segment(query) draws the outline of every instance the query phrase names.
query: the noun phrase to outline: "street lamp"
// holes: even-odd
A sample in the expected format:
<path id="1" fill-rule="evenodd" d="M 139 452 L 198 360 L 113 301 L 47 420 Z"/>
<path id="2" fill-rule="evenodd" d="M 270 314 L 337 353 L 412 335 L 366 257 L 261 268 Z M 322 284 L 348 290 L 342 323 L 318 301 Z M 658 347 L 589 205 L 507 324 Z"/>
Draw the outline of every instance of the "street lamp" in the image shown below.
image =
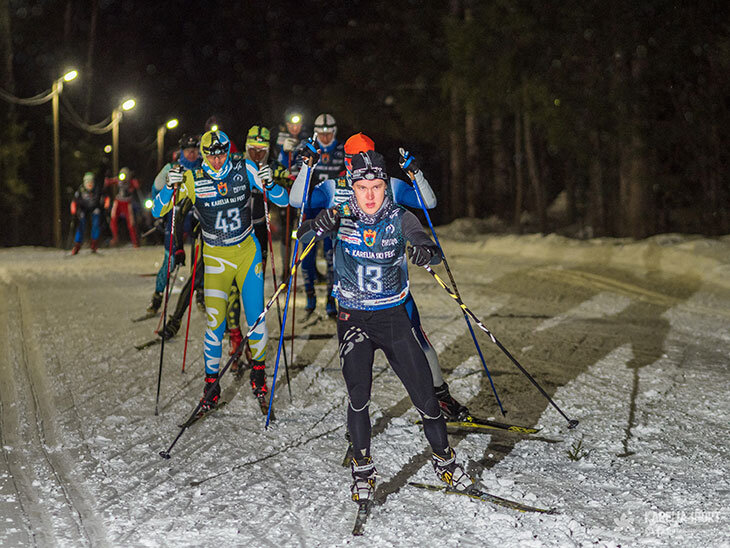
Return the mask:
<path id="1" fill-rule="evenodd" d="M 165 124 L 160 126 L 157 131 L 157 170 L 158 172 L 162 169 L 164 154 L 164 138 L 166 133 L 168 129 L 173 129 L 178 126 L 178 120 L 173 118 L 173 119 L 168 120 Z"/>
<path id="2" fill-rule="evenodd" d="M 118 174 L 119 168 L 118 162 L 119 138 L 119 124 L 123 115 L 123 111 L 128 111 L 135 107 L 136 103 L 133 99 L 127 99 L 114 109 L 112 115 L 112 148 L 113 156 L 112 169 L 114 175 Z"/>
<path id="3" fill-rule="evenodd" d="M 63 83 L 73 81 L 78 75 L 77 70 L 71 70 L 53 82 L 52 93 L 53 129 L 54 157 L 54 220 L 53 224 L 54 244 L 58 248 L 62 247 L 61 222 L 61 203 L 60 180 L 60 136 L 59 113 L 59 96 L 63 89 Z"/>

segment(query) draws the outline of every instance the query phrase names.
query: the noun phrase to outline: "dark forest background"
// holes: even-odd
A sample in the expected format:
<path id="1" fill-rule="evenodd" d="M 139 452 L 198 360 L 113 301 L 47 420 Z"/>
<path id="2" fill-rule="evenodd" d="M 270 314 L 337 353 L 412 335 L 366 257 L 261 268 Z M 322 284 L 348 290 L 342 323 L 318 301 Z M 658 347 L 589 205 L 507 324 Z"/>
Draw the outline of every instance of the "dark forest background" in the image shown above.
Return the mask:
<path id="1" fill-rule="evenodd" d="M 278 127 L 287 108 L 299 108 L 310 122 L 320 112 L 331 112 L 338 120 L 340 141 L 358 130 L 372 136 L 397 173 L 397 148 L 402 145 L 414 152 L 440 200 L 434 221 L 443 224 L 461 217 L 486 218 L 495 230 L 557 232 L 577 236 L 643 237 L 660 232 L 723 234 L 730 232 L 730 12 L 727 1 L 526 1 L 504 0 L 293 2 L 153 2 L 126 0 L 0 0 L 0 88 L 22 98 L 43 92 L 72 65 L 81 76 L 63 88 L 61 114 L 63 227 L 68 227 L 68 205 L 84 171 L 98 168 L 111 135 L 92 135 L 73 125 L 71 109 L 88 124 L 105 119 L 124 97 L 135 97 L 138 107 L 126 114 L 120 126 L 120 165 L 134 169 L 147 189 L 156 173 L 156 128 L 170 117 L 180 118 L 180 131 L 168 133 L 167 148 L 172 151 L 181 132 L 201 132 L 206 119 L 214 114 L 235 142 L 242 143 L 247 128 L 255 123 Z M 53 240 L 52 137 L 51 104 L 32 107 L 0 102 L 0 245 L 50 245 Z"/>

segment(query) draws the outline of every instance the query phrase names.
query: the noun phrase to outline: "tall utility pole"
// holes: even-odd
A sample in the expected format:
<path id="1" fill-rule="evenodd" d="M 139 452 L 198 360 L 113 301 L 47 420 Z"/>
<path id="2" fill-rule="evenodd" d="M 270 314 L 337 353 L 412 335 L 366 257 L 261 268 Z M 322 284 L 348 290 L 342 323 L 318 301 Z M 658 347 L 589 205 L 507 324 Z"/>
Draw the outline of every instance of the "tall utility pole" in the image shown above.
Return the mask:
<path id="1" fill-rule="evenodd" d="M 52 103 L 53 121 L 53 137 L 54 159 L 53 173 L 54 193 L 53 232 L 54 242 L 54 246 L 58 248 L 62 248 L 61 217 L 61 202 L 60 179 L 60 135 L 59 112 L 59 95 L 63 86 L 62 79 L 54 80 L 53 87 Z"/>

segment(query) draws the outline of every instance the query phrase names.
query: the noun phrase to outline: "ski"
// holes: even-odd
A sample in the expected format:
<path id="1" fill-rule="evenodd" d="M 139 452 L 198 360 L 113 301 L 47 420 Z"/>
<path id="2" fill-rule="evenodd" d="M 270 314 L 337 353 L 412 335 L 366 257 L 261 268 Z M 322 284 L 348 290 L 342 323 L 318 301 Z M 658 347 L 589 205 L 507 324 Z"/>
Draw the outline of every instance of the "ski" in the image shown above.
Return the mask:
<path id="1" fill-rule="evenodd" d="M 138 350 L 142 350 L 157 344 L 161 343 L 162 339 L 159 337 L 150 340 L 140 344 L 136 344 L 135 347 Z"/>
<path id="2" fill-rule="evenodd" d="M 183 424 L 178 425 L 178 427 L 183 428 L 188 428 L 194 424 L 208 417 L 216 411 L 227 405 L 228 401 L 219 401 L 215 406 L 203 412 L 198 413 Z"/>
<path id="3" fill-rule="evenodd" d="M 523 434 L 537 434 L 542 429 L 505 423 L 484 419 L 479 419 L 471 416 L 467 416 L 462 420 L 458 421 L 450 420 L 446 420 L 446 426 L 459 429 L 479 431 L 485 429 L 495 429 L 508 431 Z M 418 420 L 415 424 L 422 424 L 422 421 Z"/>
<path id="4" fill-rule="evenodd" d="M 547 509 L 530 506 L 485 492 L 474 487 L 468 491 L 459 491 L 451 489 L 446 486 L 421 483 L 413 482 L 409 482 L 409 485 L 423 489 L 435 491 L 441 491 L 447 494 L 453 494 L 465 496 L 476 500 L 480 500 L 492 503 L 503 507 L 522 512 L 530 512 L 548 514 L 552 515 L 558 512 L 554 509 Z"/>
<path id="5" fill-rule="evenodd" d="M 358 503 L 358 507 L 354 526 L 352 532 L 353 536 L 362 536 L 364 533 L 364 527 L 370 513 L 373 504 L 373 500 L 366 500 Z"/>
<path id="6" fill-rule="evenodd" d="M 153 312 L 151 313 L 149 312 L 143 315 L 132 319 L 131 321 L 134 323 L 144 321 L 158 316 L 158 312 Z"/>

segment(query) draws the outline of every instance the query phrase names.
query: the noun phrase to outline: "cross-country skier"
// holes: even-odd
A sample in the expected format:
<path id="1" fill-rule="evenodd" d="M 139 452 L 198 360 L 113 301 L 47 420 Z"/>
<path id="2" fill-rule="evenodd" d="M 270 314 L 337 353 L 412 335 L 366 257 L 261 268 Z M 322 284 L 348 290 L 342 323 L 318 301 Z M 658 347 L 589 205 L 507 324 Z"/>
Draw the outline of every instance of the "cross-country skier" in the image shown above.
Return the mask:
<path id="1" fill-rule="evenodd" d="M 352 156 L 361 152 L 374 151 L 374 141 L 361 132 L 350 137 L 344 144 L 346 172 L 346 176 L 326 180 L 315 186 L 310 195 L 310 204 L 313 209 L 329 208 L 347 202 L 353 194 L 350 179 Z M 470 414 L 468 409 L 453 398 L 443 377 L 437 354 L 427 337 L 421 323 L 420 316 L 413 297 L 409 293 L 405 306 L 417 338 L 427 358 L 431 371 L 437 396 L 442 410 L 446 417 L 451 420 L 458 420 Z M 417 195 L 412 185 L 394 177 L 389 177 L 389 192 L 396 204 L 420 209 Z M 309 164 L 317 160 L 308 152 L 303 168 L 292 186 L 290 194 L 290 204 L 295 207 L 300 207 Z M 436 198 L 427 180 L 412 158 L 409 169 L 415 172 L 415 179 L 426 207 L 430 209 L 436 206 Z"/>
<path id="2" fill-rule="evenodd" d="M 246 149 L 245 158 L 253 162 L 259 169 L 258 175 L 266 184 L 272 181 L 283 188 L 288 188 L 291 183 L 291 177 L 289 173 L 279 161 L 269 159 L 270 149 L 270 130 L 262 125 L 254 125 L 249 129 L 246 140 Z M 268 253 L 268 232 L 266 223 L 263 192 L 258 189 L 253 181 L 254 174 L 249 171 L 248 176 L 251 183 L 251 202 L 252 220 L 255 235 L 259 242 L 262 256 L 262 263 L 265 269 Z M 229 296 L 228 311 L 228 323 L 230 348 L 229 352 L 232 356 L 238 349 L 242 341 L 242 335 L 240 327 L 240 293 L 235 283 Z M 270 223 L 272 231 L 276 231 L 275 217 L 271 216 Z M 231 367 L 231 372 L 236 372 L 240 364 L 237 360 Z"/>
<path id="3" fill-rule="evenodd" d="M 76 191 L 70 207 L 72 215 L 76 215 L 78 220 L 78 224 L 75 236 L 75 242 L 70 255 L 76 255 L 79 251 L 83 243 L 86 226 L 86 221 L 90 216 L 91 220 L 91 230 L 90 243 L 91 251 L 95 253 L 98 248 L 98 241 L 100 233 L 101 213 L 101 193 L 102 185 L 96 182 L 96 178 L 93 172 L 86 172 L 83 177 L 83 182 Z"/>
<path id="4" fill-rule="evenodd" d="M 373 356 L 376 349 L 381 348 L 423 419 L 424 431 L 433 452 L 432 462 L 437 476 L 455 490 L 468 490 L 474 482 L 456 461 L 455 454 L 448 441 L 445 422 L 434 389 L 430 370 L 424 354 L 414 334 L 405 304 L 409 294 L 409 286 L 406 253 L 406 240 L 411 244 L 411 261 L 418 266 L 440 261 L 440 250 L 425 233 L 415 215 L 396 205 L 387 191 L 388 178 L 383 158 L 377 151 L 355 154 L 352 159 L 352 195 L 348 201 L 336 207 L 325 209 L 313 220 L 304 223 L 300 232 L 303 245 L 314 235 L 319 239 L 331 234 L 335 239 L 335 294 L 339 302 L 338 331 L 340 363 L 349 395 L 347 420 L 353 448 L 351 497 L 357 502 L 373 499 L 377 471 L 370 453 L 371 425 L 369 415 L 371 393 Z"/>
<path id="5" fill-rule="evenodd" d="M 316 135 L 315 146 L 318 151 L 318 161 L 311 170 L 310 179 L 310 192 L 319 182 L 336 178 L 345 172 L 345 154 L 343 144 L 336 140 L 337 124 L 332 114 L 322 113 L 315 119 L 314 130 Z M 316 251 L 314 250 L 302 261 L 301 268 L 303 274 L 307 303 L 305 309 L 308 314 L 313 313 L 316 307 L 315 283 L 317 278 L 316 259 Z M 326 314 L 331 317 L 335 317 L 337 312 L 335 300 L 331 295 L 333 282 L 332 265 L 332 239 L 324 239 L 322 246 L 327 266 L 327 289 Z M 312 201 L 306 201 L 302 211 L 306 218 L 314 218 L 322 208 L 313 206 Z M 296 204 L 289 202 L 291 206 L 300 207 L 304 200 L 300 199 Z M 304 182 L 302 178 L 300 193 L 303 193 Z M 303 150 L 302 156 L 309 154 Z"/>
<path id="6" fill-rule="evenodd" d="M 199 169 L 201 165 L 199 149 L 199 136 L 184 134 L 179 141 L 180 151 L 176 162 L 167 163 L 156 176 L 151 191 L 151 198 L 154 200 L 161 190 L 166 186 L 168 173 L 177 165 L 185 171 Z M 173 212 L 168 212 L 162 219 L 164 230 L 163 242 L 164 246 L 164 258 L 156 277 L 155 290 L 147 310 L 150 315 L 157 312 L 162 302 L 163 293 L 166 283 L 171 229 Z M 182 245 L 175 245 L 175 250 L 170 263 L 170 271 L 174 268 L 176 263 L 185 264 L 185 252 Z M 183 207 L 182 203 L 178 201 L 176 209 Z"/>
<path id="7" fill-rule="evenodd" d="M 247 323 L 252 326 L 263 310 L 263 275 L 260 246 L 253 234 L 250 203 L 252 185 L 246 172 L 256 172 L 255 167 L 238 154 L 230 154 L 230 139 L 221 131 L 208 131 L 202 136 L 200 147 L 203 159 L 202 169 L 182 173 L 178 170 L 171 170 L 168 175 L 168 183 L 155 200 L 152 213 L 158 217 L 170 210 L 174 188 L 180 186 L 180 199 L 187 198 L 191 200 L 200 220 L 203 241 L 205 305 L 208 318 L 204 341 L 205 381 L 201 411 L 205 412 L 217 404 L 220 392 L 219 385 L 215 384 L 216 389 L 211 389 L 218 377 L 226 319 L 226 303 L 234 279 L 241 290 Z M 249 340 L 254 364 L 251 374 L 251 385 L 255 395 L 260 398 L 267 393 L 265 366 L 267 335 L 265 322 L 261 322 L 254 331 Z M 287 192 L 273 182 L 263 183 L 257 173 L 252 177 L 253 185 L 261 189 L 266 183 L 268 199 L 281 207 L 289 202 Z"/>
<path id="8" fill-rule="evenodd" d="M 132 202 L 134 195 L 140 191 L 140 184 L 138 180 L 127 167 L 123 167 L 116 177 L 106 179 L 105 186 L 116 190 L 112 207 L 110 227 L 112 232 L 111 246 L 118 245 L 118 221 L 120 217 L 125 217 L 130 238 L 134 247 L 139 247 L 137 236 L 135 219 Z"/>

